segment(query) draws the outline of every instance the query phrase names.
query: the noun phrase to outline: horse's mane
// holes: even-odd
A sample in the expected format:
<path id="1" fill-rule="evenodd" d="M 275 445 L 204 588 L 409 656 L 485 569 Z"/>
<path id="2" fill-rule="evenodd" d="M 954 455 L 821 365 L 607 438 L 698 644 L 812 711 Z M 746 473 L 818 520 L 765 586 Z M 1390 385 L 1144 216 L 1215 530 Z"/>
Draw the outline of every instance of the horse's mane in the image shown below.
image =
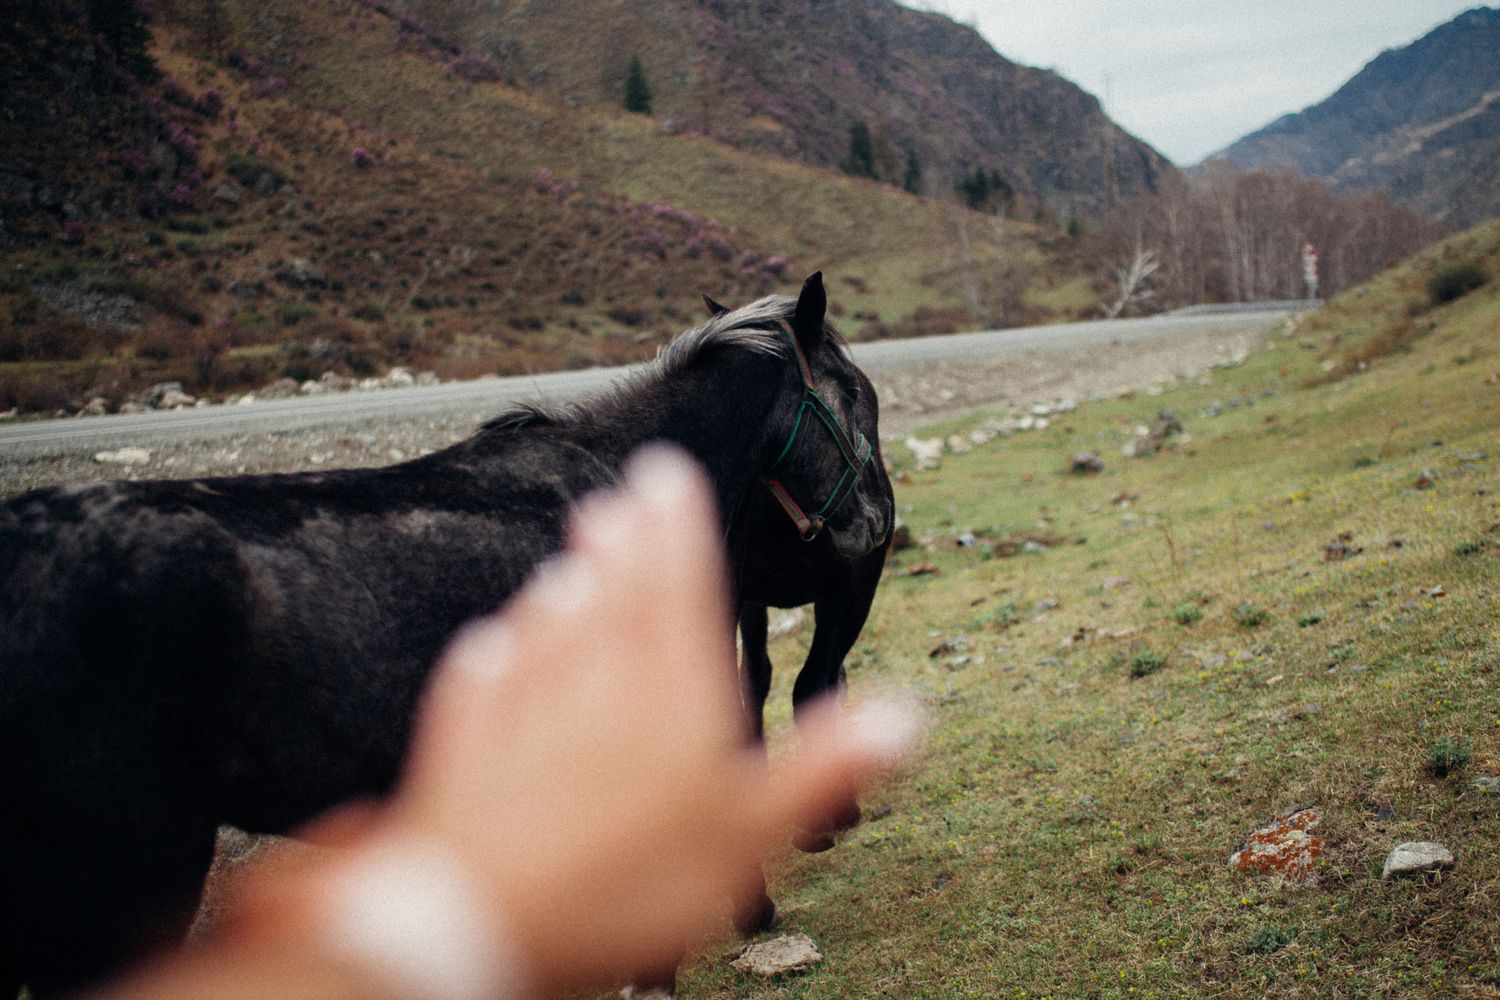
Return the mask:
<path id="1" fill-rule="evenodd" d="M 481 431 L 508 430 L 567 421 L 582 414 L 585 409 L 630 397 L 668 376 L 688 369 L 706 354 L 723 347 L 737 347 L 756 353 L 774 356 L 784 355 L 789 348 L 782 334 L 772 327 L 779 320 L 790 320 L 796 308 L 796 298 L 772 295 L 764 297 L 740 308 L 720 314 L 681 334 L 660 349 L 654 359 L 623 377 L 612 390 L 585 403 L 571 403 L 552 408 L 526 404 L 505 412 L 483 424 Z M 834 343 L 843 351 L 843 341 L 835 334 Z"/>

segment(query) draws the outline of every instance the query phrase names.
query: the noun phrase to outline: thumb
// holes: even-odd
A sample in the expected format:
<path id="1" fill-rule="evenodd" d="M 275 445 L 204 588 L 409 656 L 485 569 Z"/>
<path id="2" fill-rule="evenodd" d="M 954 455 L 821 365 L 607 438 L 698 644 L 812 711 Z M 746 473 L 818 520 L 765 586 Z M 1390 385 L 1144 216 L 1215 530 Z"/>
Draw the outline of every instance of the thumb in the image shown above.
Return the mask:
<path id="1" fill-rule="evenodd" d="M 776 837 L 791 827 L 806 827 L 815 823 L 832 808 L 849 801 L 874 777 L 894 767 L 915 745 L 922 729 L 922 715 L 913 703 L 886 697 L 870 699 L 844 712 L 832 696 L 800 712 L 798 747 L 770 781 L 764 811 L 767 832 Z"/>

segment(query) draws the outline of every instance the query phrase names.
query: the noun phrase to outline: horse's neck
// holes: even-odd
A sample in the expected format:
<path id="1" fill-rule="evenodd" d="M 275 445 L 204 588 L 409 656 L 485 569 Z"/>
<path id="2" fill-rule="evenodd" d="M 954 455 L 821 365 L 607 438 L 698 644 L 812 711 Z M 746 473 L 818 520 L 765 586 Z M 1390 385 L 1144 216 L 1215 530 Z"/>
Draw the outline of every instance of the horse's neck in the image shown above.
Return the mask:
<path id="1" fill-rule="evenodd" d="M 664 380 L 654 391 L 640 393 L 622 403 L 610 422 L 615 426 L 602 445 L 612 451 L 613 463 L 622 463 L 635 449 L 652 440 L 666 440 L 684 449 L 703 465 L 714 485 L 723 517 L 730 517 L 746 491 L 760 473 L 767 432 L 775 407 L 779 387 L 772 372 L 760 367 L 745 372 L 685 372 Z"/>

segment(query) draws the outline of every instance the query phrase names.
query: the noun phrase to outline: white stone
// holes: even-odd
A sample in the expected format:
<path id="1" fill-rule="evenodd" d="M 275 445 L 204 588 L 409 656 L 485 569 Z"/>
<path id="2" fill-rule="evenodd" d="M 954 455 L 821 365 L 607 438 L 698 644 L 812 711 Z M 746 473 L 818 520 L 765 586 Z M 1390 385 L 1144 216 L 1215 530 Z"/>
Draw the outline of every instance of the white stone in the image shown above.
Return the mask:
<path id="1" fill-rule="evenodd" d="M 779 612 L 769 620 L 767 631 L 767 641 L 773 641 L 801 630 L 806 620 L 805 608 L 799 607 Z"/>
<path id="2" fill-rule="evenodd" d="M 938 438 L 928 439 L 921 439 L 914 436 L 908 436 L 904 443 L 906 448 L 911 451 L 919 469 L 930 470 L 940 467 L 943 448 L 943 440 Z"/>
<path id="3" fill-rule="evenodd" d="M 94 461 L 104 464 L 139 465 L 144 464 L 150 461 L 151 454 L 149 450 L 138 447 L 125 447 L 112 451 L 103 451 L 93 454 Z"/>
<path id="4" fill-rule="evenodd" d="M 733 968 L 764 977 L 804 970 L 822 961 L 823 957 L 812 940 L 804 934 L 782 935 L 770 941 L 749 945 L 730 964 Z"/>
<path id="5" fill-rule="evenodd" d="M 1382 878 L 1387 879 L 1397 876 L 1408 875 L 1452 867 L 1456 863 L 1453 855 L 1445 846 L 1432 842 L 1409 842 L 1398 845 L 1390 852 L 1383 867 Z"/>

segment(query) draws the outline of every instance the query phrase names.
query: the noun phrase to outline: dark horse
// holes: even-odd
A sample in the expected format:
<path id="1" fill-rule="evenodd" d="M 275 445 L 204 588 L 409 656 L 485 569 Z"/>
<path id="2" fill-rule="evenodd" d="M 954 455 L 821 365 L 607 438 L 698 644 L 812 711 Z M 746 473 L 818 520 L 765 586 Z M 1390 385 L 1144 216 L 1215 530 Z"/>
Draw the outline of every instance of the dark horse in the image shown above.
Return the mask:
<path id="1" fill-rule="evenodd" d="M 892 522 L 888 485 L 855 415 L 861 380 L 826 316 L 821 275 L 812 276 L 797 299 L 771 297 L 713 319 L 668 344 L 656 361 L 601 398 L 560 412 L 524 410 L 492 421 L 467 440 L 416 461 L 381 469 L 52 488 L 0 504 L 0 996 L 27 982 L 37 995 L 64 992 L 100 980 L 149 947 L 180 937 L 193 912 L 221 822 L 255 832 L 289 831 L 340 802 L 386 792 L 395 778 L 425 673 L 457 626 L 502 604 L 538 563 L 561 547 L 568 508 L 582 495 L 613 482 L 625 458 L 647 440 L 670 440 L 696 457 L 710 475 L 725 524 L 770 479 L 827 524 L 820 541 L 845 560 L 858 560 L 884 544 Z M 801 427 L 811 409 L 819 426 Z"/>
<path id="2" fill-rule="evenodd" d="M 735 580 L 745 702 L 752 737 L 762 738 L 764 708 L 774 671 L 768 650 L 768 608 L 814 605 L 815 627 L 809 650 L 792 692 L 794 711 L 824 695 L 844 687 L 844 661 L 865 624 L 884 566 L 889 545 L 883 544 L 854 559 L 841 555 L 827 537 L 806 539 L 800 526 L 769 491 L 750 495 L 737 513 L 735 530 L 754 543 L 733 547 Z M 894 510 L 892 488 L 884 469 L 878 438 L 878 400 L 873 386 L 859 368 L 850 369 L 857 384 L 853 395 L 854 425 L 867 431 L 884 507 Z M 804 851 L 821 851 L 833 846 L 832 833 L 859 821 L 858 805 L 850 803 L 818 828 L 800 831 L 795 843 Z M 771 911 L 742 919 L 743 929 L 758 929 L 775 915 Z M 712 317 L 724 316 L 730 310 L 705 296 L 705 302 Z"/>

